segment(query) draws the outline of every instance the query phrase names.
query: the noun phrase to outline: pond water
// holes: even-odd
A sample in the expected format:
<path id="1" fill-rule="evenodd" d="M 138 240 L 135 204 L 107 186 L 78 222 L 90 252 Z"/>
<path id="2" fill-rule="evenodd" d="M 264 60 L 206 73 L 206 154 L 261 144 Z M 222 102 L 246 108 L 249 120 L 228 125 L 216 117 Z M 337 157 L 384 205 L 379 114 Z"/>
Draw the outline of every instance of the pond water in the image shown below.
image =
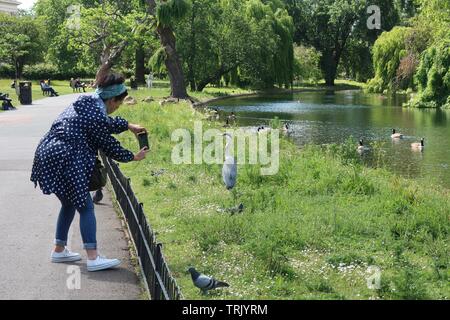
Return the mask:
<path id="1" fill-rule="evenodd" d="M 244 127 L 264 125 L 268 125 L 271 119 L 278 117 L 281 121 L 290 123 L 291 131 L 290 137 L 297 145 L 340 143 L 345 141 L 350 137 L 357 139 L 364 139 L 365 144 L 380 143 L 384 154 L 384 166 L 394 172 L 404 176 L 419 179 L 424 178 L 432 180 L 450 189 L 450 110 L 401 108 L 401 104 L 407 101 L 406 95 L 399 95 L 389 98 L 380 95 L 366 94 L 357 90 L 347 90 L 345 91 L 322 91 L 229 99 L 213 103 L 209 106 L 218 109 L 220 113 L 227 115 L 233 111 L 237 117 L 237 125 Z M 425 148 L 423 152 L 416 152 L 411 149 L 411 143 L 420 141 L 421 137 L 425 138 Z M 404 135 L 404 139 L 395 141 L 390 138 L 393 128 Z M 368 164 L 372 163 L 370 151 L 364 157 Z"/>

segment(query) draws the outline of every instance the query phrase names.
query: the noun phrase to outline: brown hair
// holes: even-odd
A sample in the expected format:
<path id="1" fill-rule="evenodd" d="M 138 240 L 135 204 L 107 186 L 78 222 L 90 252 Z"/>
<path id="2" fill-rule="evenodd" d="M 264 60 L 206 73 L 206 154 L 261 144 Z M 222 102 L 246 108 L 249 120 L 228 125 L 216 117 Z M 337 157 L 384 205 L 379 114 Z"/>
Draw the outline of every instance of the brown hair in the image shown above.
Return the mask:
<path id="1" fill-rule="evenodd" d="M 96 78 L 95 85 L 100 88 L 104 88 L 109 86 L 118 84 L 122 84 L 125 82 L 125 78 L 122 74 L 111 71 L 111 70 L 108 64 L 106 64 L 101 67 L 98 72 Z M 126 91 L 120 95 L 113 98 L 115 101 L 119 101 L 124 99 L 124 98 L 129 95 L 127 91 Z"/>

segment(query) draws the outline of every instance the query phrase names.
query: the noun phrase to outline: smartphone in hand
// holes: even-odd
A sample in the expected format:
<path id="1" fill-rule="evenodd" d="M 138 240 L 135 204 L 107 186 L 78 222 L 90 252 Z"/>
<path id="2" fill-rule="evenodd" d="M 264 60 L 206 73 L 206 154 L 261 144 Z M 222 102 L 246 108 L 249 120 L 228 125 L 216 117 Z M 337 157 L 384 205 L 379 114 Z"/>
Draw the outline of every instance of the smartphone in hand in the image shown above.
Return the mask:
<path id="1" fill-rule="evenodd" d="M 144 148 L 146 148 L 148 151 L 150 148 L 149 142 L 148 140 L 148 136 L 147 132 L 142 132 L 137 135 L 140 147 L 140 151 L 141 150 Z"/>

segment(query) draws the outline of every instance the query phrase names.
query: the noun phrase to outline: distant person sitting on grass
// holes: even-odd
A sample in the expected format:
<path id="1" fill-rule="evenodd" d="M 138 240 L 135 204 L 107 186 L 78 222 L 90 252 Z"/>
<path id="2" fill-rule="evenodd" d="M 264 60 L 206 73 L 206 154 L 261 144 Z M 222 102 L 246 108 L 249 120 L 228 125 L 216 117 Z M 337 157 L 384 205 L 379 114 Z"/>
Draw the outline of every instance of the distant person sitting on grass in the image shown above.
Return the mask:
<path id="1" fill-rule="evenodd" d="M 121 162 L 142 161 L 148 152 L 145 147 L 136 154 L 123 148 L 120 144 L 112 135 L 129 130 L 135 134 L 146 132 L 145 128 L 128 122 L 120 117 L 113 118 L 107 115 L 114 113 L 122 104 L 128 92 L 124 84 L 125 78 L 118 74 L 110 72 L 106 65 L 98 73 L 96 83 L 98 88 L 94 94 L 81 96 L 62 113 L 52 125 L 50 131 L 43 137 L 38 146 L 34 158 L 31 179 L 35 186 L 39 185 L 45 195 L 55 194 L 61 202 L 61 208 L 56 226 L 55 247 L 51 254 L 51 261 L 55 263 L 72 262 L 82 260 L 80 254 L 71 252 L 67 247 L 68 232 L 77 210 L 80 215 L 80 227 L 81 235 L 87 255 L 87 271 L 98 271 L 116 267 L 121 263 L 118 259 L 108 259 L 99 255 L 97 250 L 96 223 L 93 200 L 89 192 L 89 185 L 96 162 L 96 157 L 99 150 L 112 159 Z"/>
<path id="2" fill-rule="evenodd" d="M 41 80 L 40 83 L 41 88 L 44 93 L 46 92 L 50 93 L 52 97 L 57 96 L 59 96 L 59 94 L 49 85 L 43 80 Z"/>

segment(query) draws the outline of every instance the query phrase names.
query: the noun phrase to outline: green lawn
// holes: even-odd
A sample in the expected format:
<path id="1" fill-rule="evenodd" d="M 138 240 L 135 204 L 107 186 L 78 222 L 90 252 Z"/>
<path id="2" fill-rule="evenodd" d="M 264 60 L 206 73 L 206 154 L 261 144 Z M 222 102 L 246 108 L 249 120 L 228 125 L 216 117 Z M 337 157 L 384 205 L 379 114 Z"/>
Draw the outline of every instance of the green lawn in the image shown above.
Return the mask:
<path id="1" fill-rule="evenodd" d="M 164 248 L 169 265 L 186 299 L 450 299 L 448 248 L 450 205 L 450 191 L 427 183 L 404 179 L 382 170 L 365 168 L 360 162 L 355 150 L 356 142 L 324 149 L 312 146 L 300 150 L 285 138 L 281 142 L 280 169 L 278 175 L 262 177 L 259 173 L 259 167 L 239 165 L 238 183 L 235 191 L 236 203 L 243 203 L 245 207 L 243 214 L 230 215 L 217 210 L 234 206 L 233 195 L 223 187 L 220 165 L 174 165 L 171 161 L 172 146 L 171 133 L 178 128 L 187 128 L 192 132 L 194 121 L 205 119 L 203 114 L 184 103 L 161 106 L 156 102 L 121 107 L 117 114 L 132 122 L 142 124 L 149 129 L 152 152 L 144 162 L 121 165 L 122 171 L 131 178 L 133 188 L 144 205 L 150 222 Z M 221 289 L 204 296 L 194 287 L 187 271 L 189 266 L 228 282 L 231 288 Z M 381 289 L 373 290 L 368 288 L 366 270 L 373 265 L 381 269 Z M 169 95 L 166 87 L 151 91 L 143 90 L 130 92 L 139 101 L 149 95 L 160 97 Z M 128 132 L 118 137 L 129 150 L 137 151 L 138 145 L 134 136 Z M 201 99 L 228 94 L 230 89 L 209 89 L 205 93 L 193 95 Z M 222 129 L 223 121 L 213 122 L 203 120 L 203 127 Z M 153 177 L 151 172 L 166 169 L 164 175 Z"/>
<path id="2" fill-rule="evenodd" d="M 192 92 L 188 90 L 188 94 L 198 100 L 202 100 L 220 97 L 241 94 L 251 93 L 252 91 L 247 90 L 234 87 L 214 87 L 210 86 L 205 88 L 202 92 Z M 148 96 L 155 98 L 161 98 L 169 96 L 170 88 L 170 83 L 165 80 L 156 80 L 153 84 L 153 89 L 148 89 L 145 87 L 139 87 L 138 91 L 129 90 L 130 94 L 136 93 L 134 94 L 140 98 L 144 98 Z M 126 86 L 129 86 L 128 82 Z"/>

